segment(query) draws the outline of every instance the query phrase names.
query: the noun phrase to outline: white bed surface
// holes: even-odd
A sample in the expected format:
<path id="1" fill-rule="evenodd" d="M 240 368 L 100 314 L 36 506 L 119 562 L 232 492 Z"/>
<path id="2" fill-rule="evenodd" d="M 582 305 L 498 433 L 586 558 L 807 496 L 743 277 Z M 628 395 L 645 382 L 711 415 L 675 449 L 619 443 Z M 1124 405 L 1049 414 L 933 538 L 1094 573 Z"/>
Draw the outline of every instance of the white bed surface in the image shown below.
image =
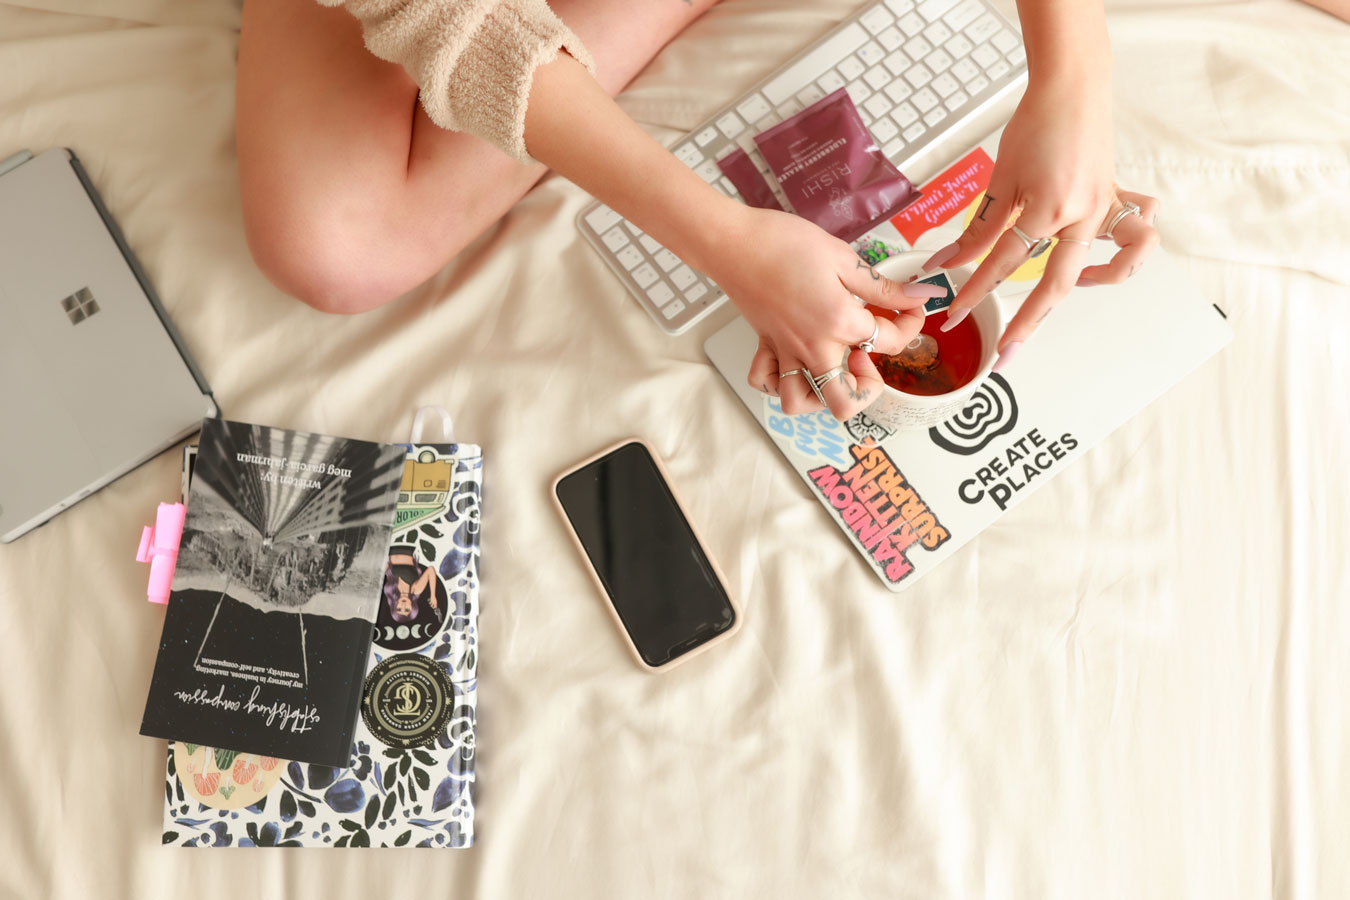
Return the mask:
<path id="1" fill-rule="evenodd" d="M 586 195 L 553 177 L 431 282 L 386 309 L 356 318 L 325 317 L 277 293 L 253 267 L 243 239 L 233 144 L 235 0 L 37 0 L 0 4 L 0 153 L 65 145 L 80 154 L 231 418 L 372 439 L 403 438 L 414 406 L 440 402 L 487 455 L 476 847 L 468 852 L 298 853 L 170 850 L 159 847 L 164 744 L 137 735 L 163 611 L 144 602 L 146 568 L 133 560 L 140 529 L 178 489 L 178 454 L 168 452 L 0 553 L 0 626 L 9 639 L 0 670 L 1 898 L 135 898 L 420 895 L 485 897 L 1335 898 L 1350 895 L 1350 563 L 1350 423 L 1344 391 L 1350 375 L 1350 26 L 1294 2 L 1113 3 L 1119 175 L 1123 185 L 1163 196 L 1162 240 L 1236 327 L 1232 345 L 908 592 L 895 597 L 880 587 L 703 357 L 702 341 L 735 313 L 728 307 L 676 340 L 660 334 L 573 229 Z M 630 433 L 657 446 L 746 613 L 736 639 L 665 676 L 647 677 L 630 662 L 546 497 L 547 482 L 567 465 Z M 664 139 L 690 127 L 847 13 L 848 1 L 728 0 L 666 49 L 622 98 L 626 109 Z"/>

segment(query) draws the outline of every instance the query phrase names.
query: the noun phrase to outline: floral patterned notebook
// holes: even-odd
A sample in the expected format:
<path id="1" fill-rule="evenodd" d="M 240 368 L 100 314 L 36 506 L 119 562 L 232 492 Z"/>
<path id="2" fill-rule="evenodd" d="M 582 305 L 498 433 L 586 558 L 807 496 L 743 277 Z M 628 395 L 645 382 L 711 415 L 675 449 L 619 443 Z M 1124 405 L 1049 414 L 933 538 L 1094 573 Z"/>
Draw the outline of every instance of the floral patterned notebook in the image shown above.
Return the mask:
<path id="1" fill-rule="evenodd" d="M 168 746 L 163 843 L 181 846 L 398 847 L 471 847 L 473 840 L 478 578 L 482 456 L 476 445 L 409 443 L 382 592 L 350 758 L 344 767 L 321 766 L 180 742 Z"/>

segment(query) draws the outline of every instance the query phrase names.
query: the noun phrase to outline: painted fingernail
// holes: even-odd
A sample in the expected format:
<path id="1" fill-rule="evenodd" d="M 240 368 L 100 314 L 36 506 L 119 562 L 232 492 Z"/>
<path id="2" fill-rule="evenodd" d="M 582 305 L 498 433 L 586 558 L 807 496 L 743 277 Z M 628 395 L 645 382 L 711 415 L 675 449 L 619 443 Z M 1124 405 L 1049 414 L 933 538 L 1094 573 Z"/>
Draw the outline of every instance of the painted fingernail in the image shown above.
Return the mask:
<path id="1" fill-rule="evenodd" d="M 1098 286 L 1099 282 L 1088 278 L 1079 278 L 1076 283 L 1077 286 L 1084 287 Z"/>
<path id="2" fill-rule="evenodd" d="M 990 372 L 999 372 L 1015 356 L 1018 350 L 1022 346 L 1022 342 L 1018 341 L 1010 343 L 1004 347 Z"/>
<path id="3" fill-rule="evenodd" d="M 946 321 L 940 327 L 940 331 L 947 332 L 954 328 L 970 314 L 970 307 L 953 310 L 949 308 Z"/>
<path id="4" fill-rule="evenodd" d="M 901 293 L 908 298 L 929 299 L 939 297 L 946 297 L 947 289 L 940 285 L 917 282 L 902 285 Z"/>
<path id="5" fill-rule="evenodd" d="M 936 252 L 923 264 L 922 269 L 926 273 L 941 267 L 944 263 L 955 255 L 959 249 L 959 244 L 954 242 Z"/>

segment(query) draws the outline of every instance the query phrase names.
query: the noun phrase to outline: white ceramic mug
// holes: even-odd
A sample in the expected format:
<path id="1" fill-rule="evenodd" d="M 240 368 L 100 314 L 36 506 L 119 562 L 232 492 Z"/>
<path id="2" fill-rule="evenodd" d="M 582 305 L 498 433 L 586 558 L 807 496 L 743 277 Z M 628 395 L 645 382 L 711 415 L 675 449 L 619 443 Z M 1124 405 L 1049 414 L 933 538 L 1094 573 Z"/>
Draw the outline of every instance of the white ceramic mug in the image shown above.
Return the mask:
<path id="1" fill-rule="evenodd" d="M 981 342 L 980 367 L 969 382 L 950 392 L 934 395 L 921 395 L 906 393 L 885 385 L 881 396 L 863 412 L 875 422 L 888 429 L 930 427 L 959 412 L 969 397 L 989 374 L 997 358 L 997 346 L 1006 324 L 1001 303 L 996 293 L 991 291 L 971 311 L 969 319 L 979 331 Z M 909 281 L 915 275 L 922 277 L 922 265 L 931 254 L 927 252 L 907 252 L 887 258 L 873 267 L 883 276 L 901 283 Z M 975 271 L 970 265 L 944 271 L 958 291 Z M 944 310 L 931 314 L 945 317 Z"/>

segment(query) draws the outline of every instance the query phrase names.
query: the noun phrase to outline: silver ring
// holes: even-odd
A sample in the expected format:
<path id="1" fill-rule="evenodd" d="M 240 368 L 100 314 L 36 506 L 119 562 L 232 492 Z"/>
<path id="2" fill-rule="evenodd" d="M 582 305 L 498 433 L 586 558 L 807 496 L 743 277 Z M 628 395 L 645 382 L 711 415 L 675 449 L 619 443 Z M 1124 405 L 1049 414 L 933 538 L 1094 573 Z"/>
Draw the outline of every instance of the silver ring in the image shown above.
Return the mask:
<path id="1" fill-rule="evenodd" d="M 813 390 L 823 406 L 828 407 L 828 403 L 822 392 L 822 388 L 831 380 L 843 374 L 845 367 L 841 365 L 833 368 L 825 372 L 818 376 L 811 374 L 808 370 L 807 375 Z"/>
<path id="2" fill-rule="evenodd" d="M 858 348 L 870 354 L 875 350 L 874 344 L 879 335 L 879 321 L 874 316 L 874 329 L 870 337 L 858 344 Z"/>
<path id="3" fill-rule="evenodd" d="M 1025 244 L 1029 254 L 1029 259 L 1034 259 L 1045 253 L 1053 243 L 1053 239 L 1049 237 L 1033 238 L 1028 235 L 1017 226 L 1013 225 L 1011 229 L 1019 239 L 1021 239 Z"/>
<path id="4" fill-rule="evenodd" d="M 1122 209 L 1117 212 L 1101 235 L 1114 241 L 1114 228 L 1118 226 L 1124 219 L 1131 215 L 1141 215 L 1141 210 L 1139 206 L 1130 201 L 1124 201 L 1124 205 Z"/>
<path id="5" fill-rule="evenodd" d="M 1058 238 L 1060 243 L 1068 243 L 1081 245 L 1090 249 L 1092 245 L 1091 245 L 1090 241 L 1066 238 Z"/>
<path id="6" fill-rule="evenodd" d="M 809 372 L 804 368 L 799 368 L 779 373 L 780 380 L 789 376 L 797 374 L 801 374 L 806 376 L 809 381 L 811 377 Z"/>

